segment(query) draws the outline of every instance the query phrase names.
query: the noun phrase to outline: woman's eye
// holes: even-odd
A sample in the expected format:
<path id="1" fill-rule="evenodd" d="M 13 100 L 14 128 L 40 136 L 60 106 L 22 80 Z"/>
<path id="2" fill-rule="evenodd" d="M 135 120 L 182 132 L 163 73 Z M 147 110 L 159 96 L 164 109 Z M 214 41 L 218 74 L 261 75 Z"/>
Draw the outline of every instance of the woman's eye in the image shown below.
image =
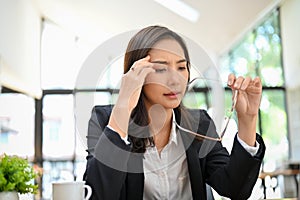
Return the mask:
<path id="1" fill-rule="evenodd" d="M 177 68 L 181 71 L 187 70 L 186 69 L 186 67 L 184 66 L 182 66 Z"/>
<path id="2" fill-rule="evenodd" d="M 155 72 L 160 73 L 167 71 L 166 70 L 166 68 L 158 68 L 160 69 L 155 69 Z"/>

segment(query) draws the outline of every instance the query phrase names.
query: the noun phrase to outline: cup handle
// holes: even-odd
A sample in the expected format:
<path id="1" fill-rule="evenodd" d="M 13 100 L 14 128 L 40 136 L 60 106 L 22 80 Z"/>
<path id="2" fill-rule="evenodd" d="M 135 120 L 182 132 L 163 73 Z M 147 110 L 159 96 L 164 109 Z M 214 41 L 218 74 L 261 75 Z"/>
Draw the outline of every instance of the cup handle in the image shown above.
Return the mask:
<path id="1" fill-rule="evenodd" d="M 92 194 L 92 190 L 90 186 L 88 185 L 84 185 L 84 188 L 88 190 L 87 191 L 85 198 L 84 196 L 84 200 L 89 200 L 89 198 L 90 198 Z"/>

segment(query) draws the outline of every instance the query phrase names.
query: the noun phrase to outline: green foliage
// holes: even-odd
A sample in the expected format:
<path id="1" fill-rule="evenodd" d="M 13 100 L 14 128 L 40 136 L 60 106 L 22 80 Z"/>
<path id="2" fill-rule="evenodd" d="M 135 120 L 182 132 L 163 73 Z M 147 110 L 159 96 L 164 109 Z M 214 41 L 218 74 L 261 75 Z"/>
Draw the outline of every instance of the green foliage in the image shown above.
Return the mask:
<path id="1" fill-rule="evenodd" d="M 31 193 L 36 194 L 39 186 L 33 183 L 34 180 L 38 175 L 34 170 L 27 160 L 17 156 L 9 156 L 5 154 L 3 155 L 5 156 L 0 157 L 0 192 L 7 191 L 14 191 L 18 192 L 22 194 L 27 193 Z"/>

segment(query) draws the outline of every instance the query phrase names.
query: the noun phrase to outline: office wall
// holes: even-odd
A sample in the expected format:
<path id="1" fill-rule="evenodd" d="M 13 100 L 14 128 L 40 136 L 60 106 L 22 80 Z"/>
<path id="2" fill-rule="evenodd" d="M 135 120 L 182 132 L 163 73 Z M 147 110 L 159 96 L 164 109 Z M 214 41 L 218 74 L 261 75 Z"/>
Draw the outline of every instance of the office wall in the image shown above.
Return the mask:
<path id="1" fill-rule="evenodd" d="M 291 159 L 296 161 L 300 161 L 300 76 L 299 78 L 300 70 L 300 6 L 300 0 L 285 0 L 281 7 L 281 29 L 282 33 L 283 53 L 283 62 L 284 66 L 286 83 L 287 91 L 287 104 L 289 119 L 289 126 L 290 128 L 289 133 L 290 141 Z"/>
<path id="2" fill-rule="evenodd" d="M 40 43 L 41 21 L 39 14 L 32 0 L 0 0 L 0 84 L 7 87 L 23 92 L 35 97 L 41 97 L 40 70 Z"/>

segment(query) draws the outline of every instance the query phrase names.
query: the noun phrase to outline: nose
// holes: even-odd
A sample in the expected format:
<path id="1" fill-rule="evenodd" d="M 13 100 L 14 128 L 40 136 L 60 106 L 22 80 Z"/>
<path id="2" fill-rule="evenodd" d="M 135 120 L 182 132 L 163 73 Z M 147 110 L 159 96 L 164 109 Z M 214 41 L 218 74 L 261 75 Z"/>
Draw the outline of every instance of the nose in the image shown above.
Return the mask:
<path id="1" fill-rule="evenodd" d="M 172 67 L 169 71 L 167 79 L 167 82 L 168 86 L 173 86 L 173 87 L 181 84 L 179 83 L 182 81 L 180 81 L 182 78 L 180 74 L 175 70 Z"/>

